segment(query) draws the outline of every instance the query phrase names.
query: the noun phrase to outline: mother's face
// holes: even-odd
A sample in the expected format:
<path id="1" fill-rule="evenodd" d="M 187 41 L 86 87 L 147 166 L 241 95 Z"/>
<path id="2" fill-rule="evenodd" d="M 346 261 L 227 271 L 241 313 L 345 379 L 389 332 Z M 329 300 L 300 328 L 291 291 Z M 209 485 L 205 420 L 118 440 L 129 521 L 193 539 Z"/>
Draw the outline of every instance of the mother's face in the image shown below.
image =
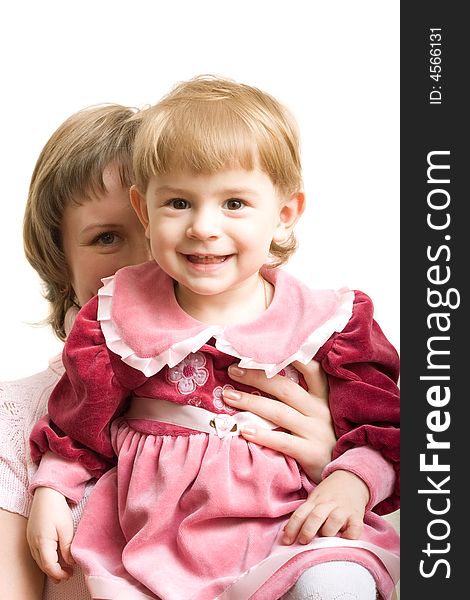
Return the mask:
<path id="1" fill-rule="evenodd" d="M 130 204 L 128 190 L 121 185 L 117 167 L 111 165 L 102 173 L 107 192 L 93 199 L 76 199 L 80 204 L 70 204 L 65 208 L 62 225 L 63 248 L 71 275 L 71 283 L 78 301 L 81 306 L 92 298 L 101 286 L 101 278 L 113 275 L 115 271 L 124 266 L 141 263 L 149 259 L 149 254 L 143 228 Z"/>

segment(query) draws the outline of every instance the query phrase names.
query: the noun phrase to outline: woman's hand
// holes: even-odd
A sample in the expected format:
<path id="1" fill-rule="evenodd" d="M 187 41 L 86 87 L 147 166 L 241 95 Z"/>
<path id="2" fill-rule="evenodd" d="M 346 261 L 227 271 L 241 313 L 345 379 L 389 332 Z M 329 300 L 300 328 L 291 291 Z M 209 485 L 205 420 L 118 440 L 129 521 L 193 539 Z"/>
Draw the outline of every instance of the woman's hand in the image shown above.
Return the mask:
<path id="1" fill-rule="evenodd" d="M 325 536 L 334 536 L 340 533 L 343 538 L 356 539 L 362 534 L 365 509 L 369 500 L 369 489 L 363 480 L 349 471 L 339 470 L 333 472 L 320 483 L 316 487 L 310 494 L 308 498 L 291 516 L 284 530 L 283 543 L 292 544 L 297 539 L 300 544 L 307 544 L 318 534 Z"/>
<path id="2" fill-rule="evenodd" d="M 35 491 L 30 515 L 28 520 L 27 531 L 27 538 L 33 558 L 43 572 L 56 582 L 65 581 L 71 576 L 72 572 L 70 565 L 74 564 L 70 549 L 74 533 L 71 512 L 66 499 L 61 493 L 53 489 L 45 487 L 38 487 Z M 60 558 L 64 564 L 61 564 Z"/>
<path id="3" fill-rule="evenodd" d="M 239 369 L 237 365 L 232 365 L 229 369 L 229 375 L 234 380 L 256 388 L 275 397 L 280 401 L 228 388 L 223 391 L 224 401 L 229 405 L 240 410 L 249 411 L 269 420 L 291 433 L 247 426 L 241 432 L 245 439 L 278 451 L 295 459 L 301 466 L 310 479 L 315 482 L 320 481 L 322 470 L 331 460 L 331 454 L 336 442 L 328 401 L 328 385 L 326 377 L 318 362 L 312 361 L 306 365 L 296 362 L 292 364 L 304 377 L 308 391 L 287 377 L 278 375 L 268 379 L 262 370 Z"/>

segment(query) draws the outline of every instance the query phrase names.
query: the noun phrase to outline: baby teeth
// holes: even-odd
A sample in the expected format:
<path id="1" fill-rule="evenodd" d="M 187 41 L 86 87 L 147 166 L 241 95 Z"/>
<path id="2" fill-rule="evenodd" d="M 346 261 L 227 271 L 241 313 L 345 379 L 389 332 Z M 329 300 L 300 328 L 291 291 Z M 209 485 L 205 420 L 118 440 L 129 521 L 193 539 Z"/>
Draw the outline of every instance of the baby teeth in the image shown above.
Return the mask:
<path id="1" fill-rule="evenodd" d="M 190 262 L 197 263 L 205 263 L 203 264 L 212 263 L 218 263 L 223 262 L 226 260 L 226 256 L 222 256 L 198 255 L 188 255 L 188 259 Z"/>

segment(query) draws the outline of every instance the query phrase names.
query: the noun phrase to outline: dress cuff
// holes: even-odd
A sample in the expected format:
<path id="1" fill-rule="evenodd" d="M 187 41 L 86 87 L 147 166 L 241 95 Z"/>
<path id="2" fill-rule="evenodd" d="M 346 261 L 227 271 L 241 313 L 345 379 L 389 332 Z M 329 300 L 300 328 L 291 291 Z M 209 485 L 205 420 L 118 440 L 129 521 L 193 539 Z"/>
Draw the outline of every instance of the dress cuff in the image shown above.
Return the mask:
<path id="1" fill-rule="evenodd" d="M 39 487 L 46 487 L 54 489 L 63 495 L 74 504 L 78 503 L 81 499 L 85 490 L 85 485 L 90 479 L 90 473 L 79 463 L 59 456 L 49 451 L 42 456 L 39 466 L 31 481 L 29 488 L 30 493 L 34 493 L 34 490 Z"/>
<path id="2" fill-rule="evenodd" d="M 324 479 L 333 472 L 337 470 L 345 470 L 353 473 L 362 479 L 369 488 L 370 498 L 365 510 L 367 511 L 371 510 L 380 502 L 387 498 L 393 493 L 395 480 L 396 475 L 392 464 L 384 458 L 380 452 L 369 447 L 365 446 L 359 446 L 348 450 L 327 465 L 322 472 L 322 479 Z"/>

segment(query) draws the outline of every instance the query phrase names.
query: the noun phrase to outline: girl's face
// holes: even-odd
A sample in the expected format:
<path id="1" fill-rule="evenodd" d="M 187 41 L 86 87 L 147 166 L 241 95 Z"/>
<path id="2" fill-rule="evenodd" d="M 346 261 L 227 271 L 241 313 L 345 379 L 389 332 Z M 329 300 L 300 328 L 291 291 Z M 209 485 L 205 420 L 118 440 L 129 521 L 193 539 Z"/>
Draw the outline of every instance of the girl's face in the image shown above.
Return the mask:
<path id="1" fill-rule="evenodd" d="M 71 203 L 65 208 L 62 224 L 62 233 L 64 253 L 70 270 L 72 285 L 79 304 L 83 305 L 95 295 L 102 284 L 101 278 L 112 275 L 121 267 L 146 261 L 150 258 L 143 228 L 130 204 L 128 189 L 122 187 L 116 166 L 109 166 L 104 170 L 103 177 L 107 192 L 92 199 L 76 199 L 80 204 Z"/>
<path id="2" fill-rule="evenodd" d="M 144 196 L 134 187 L 131 191 L 132 202 L 146 229 L 146 234 L 150 241 L 152 256 L 156 261 L 177 283 L 177 292 L 196 297 L 220 296 L 230 291 L 230 299 L 236 299 L 232 292 L 239 292 L 240 299 L 259 285 L 259 270 L 267 261 L 272 240 L 280 241 L 286 238 L 288 230 L 298 216 L 299 194 L 283 199 L 267 174 L 257 168 L 250 171 L 242 169 L 230 169 L 211 174 L 195 174 L 189 171 L 181 171 L 152 177 Z"/>

